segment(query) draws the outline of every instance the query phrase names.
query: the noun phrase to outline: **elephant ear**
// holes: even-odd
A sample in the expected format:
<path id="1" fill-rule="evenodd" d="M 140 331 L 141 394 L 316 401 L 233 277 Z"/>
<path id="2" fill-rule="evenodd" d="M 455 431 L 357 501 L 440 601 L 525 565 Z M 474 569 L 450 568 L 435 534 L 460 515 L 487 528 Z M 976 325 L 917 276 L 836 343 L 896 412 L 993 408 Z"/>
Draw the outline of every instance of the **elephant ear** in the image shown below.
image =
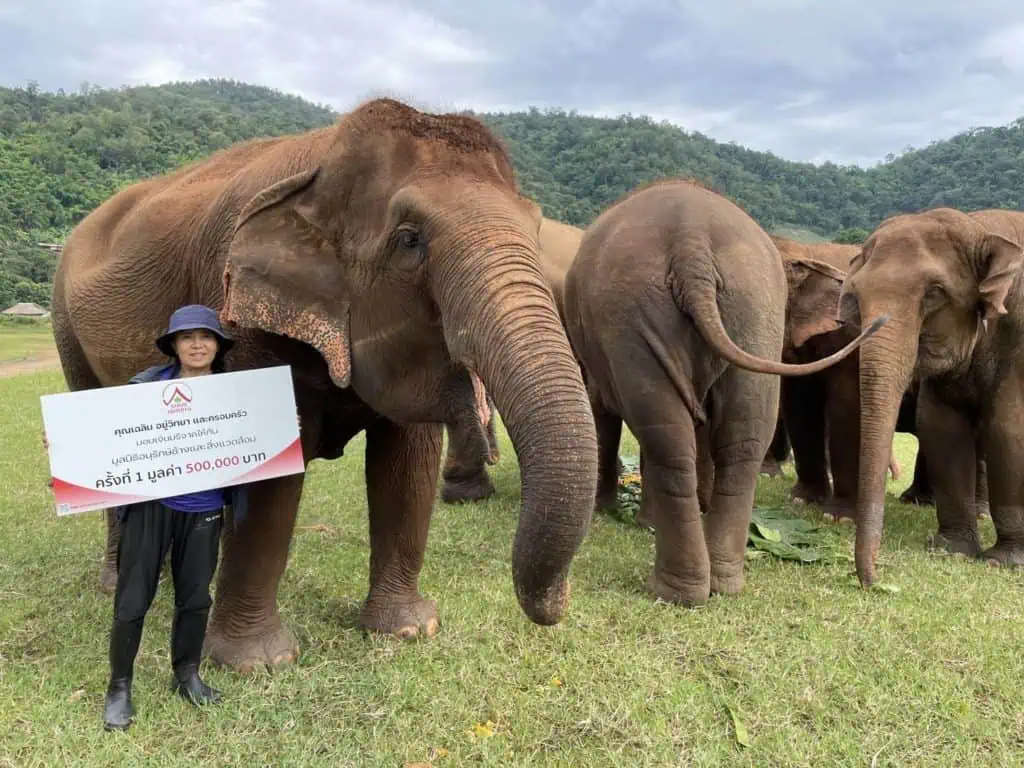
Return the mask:
<path id="1" fill-rule="evenodd" d="M 1021 271 L 1022 260 L 1024 260 L 1024 248 L 1018 243 L 995 233 L 987 233 L 984 237 L 983 251 L 985 258 L 982 268 L 983 275 L 979 284 L 979 299 L 982 305 L 982 320 L 984 324 L 1000 315 L 1008 313 L 1004 302 L 1011 288 Z"/>
<path id="2" fill-rule="evenodd" d="M 851 255 L 849 262 L 849 271 L 851 274 L 857 270 L 861 266 L 865 263 L 866 258 L 863 246 Z"/>
<path id="3" fill-rule="evenodd" d="M 846 273 L 827 263 L 810 258 L 784 259 L 789 295 L 787 305 L 787 331 L 791 348 L 798 348 L 812 337 L 834 331 L 842 327 L 836 318 L 840 293 Z"/>
<path id="4" fill-rule="evenodd" d="M 349 299 L 344 272 L 334 250 L 314 221 L 316 216 L 314 207 L 306 199 L 318 172 L 314 169 L 290 176 L 261 191 L 246 204 L 237 218 L 223 274 L 224 307 L 221 312 L 222 319 L 237 326 L 254 328 L 302 341 L 316 348 L 326 361 L 333 384 L 342 388 L 348 387 L 351 379 L 351 351 L 349 333 Z"/>

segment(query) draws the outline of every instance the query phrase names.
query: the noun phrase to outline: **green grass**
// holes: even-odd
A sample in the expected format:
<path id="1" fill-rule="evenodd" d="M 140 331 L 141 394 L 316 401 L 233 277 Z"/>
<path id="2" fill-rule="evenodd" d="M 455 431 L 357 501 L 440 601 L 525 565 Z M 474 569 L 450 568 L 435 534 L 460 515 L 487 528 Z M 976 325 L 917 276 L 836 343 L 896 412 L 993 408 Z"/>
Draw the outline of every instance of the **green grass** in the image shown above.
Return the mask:
<path id="1" fill-rule="evenodd" d="M 214 667 L 205 674 L 227 697 L 218 708 L 195 710 L 169 694 L 168 639 L 173 591 L 165 581 L 150 615 L 136 672 L 136 722 L 126 734 L 106 734 L 101 725 L 111 601 L 95 589 L 104 523 L 97 512 L 58 519 L 49 501 L 46 458 L 39 443 L 39 394 L 63 389 L 59 374 L 45 372 L 0 382 L 0 766 L 194 764 L 392 766 L 423 760 L 440 766 L 714 766 L 1020 765 L 1024 749 L 1024 574 L 926 553 L 925 539 L 934 526 L 934 510 L 890 504 L 880 561 L 881 579 L 899 592 L 865 591 L 855 587 L 851 565 L 802 565 L 765 556 L 749 562 L 747 588 L 741 596 L 715 599 L 701 609 L 685 610 L 652 601 L 642 587 L 654 559 L 651 534 L 598 516 L 573 567 L 573 600 L 566 621 L 552 629 L 533 626 L 520 612 L 512 591 L 509 559 L 518 501 L 518 475 L 509 444 L 494 472 L 498 499 L 461 508 L 437 504 L 422 581 L 423 593 L 439 601 L 443 631 L 432 640 L 409 643 L 363 635 L 353 624 L 367 584 L 367 533 L 360 438 L 337 463 L 313 463 L 281 595 L 281 612 L 300 639 L 303 654 L 294 666 L 248 678 Z M 759 503 L 781 504 L 793 479 L 761 480 Z M 908 484 L 916 443 L 901 436 L 898 450 Z M 732 708 L 749 734 L 750 747 L 739 746 L 728 708 Z M 850 545 L 853 529 L 836 525 L 831 535 Z M 492 736 L 471 736 L 475 725 L 494 723 Z M 627 439 L 622 453 L 636 453 Z"/>
<path id="2" fill-rule="evenodd" d="M 48 324 L 30 325 L 22 325 L 6 325 L 0 326 L 0 363 L 28 359 L 40 353 L 54 348 L 54 342 L 52 329 Z"/>

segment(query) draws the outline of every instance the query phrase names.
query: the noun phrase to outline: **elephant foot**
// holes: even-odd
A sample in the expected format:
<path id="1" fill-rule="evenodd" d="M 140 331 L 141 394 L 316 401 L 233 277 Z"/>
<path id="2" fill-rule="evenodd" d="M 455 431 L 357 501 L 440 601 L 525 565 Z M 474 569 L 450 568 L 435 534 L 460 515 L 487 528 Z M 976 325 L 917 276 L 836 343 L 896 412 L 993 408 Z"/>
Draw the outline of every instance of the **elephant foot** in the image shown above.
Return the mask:
<path id="1" fill-rule="evenodd" d="M 115 591 L 117 580 L 117 572 L 115 563 L 106 561 L 101 566 L 98 583 L 99 589 L 103 594 L 109 595 L 113 595 Z"/>
<path id="2" fill-rule="evenodd" d="M 1019 543 L 1013 544 L 997 542 L 994 546 L 982 552 L 979 557 L 989 565 L 1003 567 L 1024 567 L 1024 543 Z"/>
<path id="3" fill-rule="evenodd" d="M 647 508 L 641 505 L 637 513 L 636 520 L 637 525 L 643 528 L 654 529 L 654 521 L 653 516 Z"/>
<path id="4" fill-rule="evenodd" d="M 271 668 L 292 663 L 297 660 L 299 653 L 299 645 L 295 636 L 278 616 L 259 631 L 239 637 L 229 635 L 212 622 L 207 630 L 204 645 L 204 651 L 214 663 L 232 668 L 241 674 L 250 674 L 260 668 Z"/>
<path id="5" fill-rule="evenodd" d="M 855 522 L 855 505 L 852 501 L 832 499 L 825 503 L 822 510 L 823 516 L 836 523 L 850 523 Z"/>
<path id="6" fill-rule="evenodd" d="M 479 501 L 489 498 L 495 493 L 495 489 L 487 471 L 481 471 L 478 475 L 468 478 L 445 480 L 441 493 L 441 497 L 444 502 L 450 504 Z"/>
<path id="7" fill-rule="evenodd" d="M 790 492 L 791 501 L 804 504 L 823 504 L 829 499 L 830 493 L 828 487 L 821 487 L 806 483 L 802 481 L 797 481 Z"/>
<path id="8" fill-rule="evenodd" d="M 710 584 L 710 591 L 712 594 L 729 595 L 733 595 L 741 593 L 745 585 L 745 575 L 741 567 L 739 573 L 735 572 L 735 567 L 722 568 L 718 574 L 712 569 Z"/>
<path id="9" fill-rule="evenodd" d="M 408 640 L 423 636 L 430 638 L 439 632 L 440 624 L 435 603 L 415 593 L 411 598 L 397 599 L 393 596 L 376 598 L 372 596 L 368 598 L 360 613 L 359 626 L 368 631 L 383 634 L 390 634 L 402 640 Z"/>
<path id="10" fill-rule="evenodd" d="M 647 589 L 657 598 L 669 603 L 686 607 L 693 607 L 703 605 L 708 601 L 710 594 L 710 581 L 707 577 L 702 581 L 697 582 L 686 580 L 660 572 L 656 568 L 647 579 Z"/>
<path id="11" fill-rule="evenodd" d="M 930 536 L 928 542 L 928 548 L 933 551 L 940 550 L 953 555 L 960 555 L 973 558 L 979 556 L 981 549 L 977 535 L 969 533 L 945 534 L 940 531 Z"/>
<path id="12" fill-rule="evenodd" d="M 934 506 L 935 502 L 934 495 L 932 492 L 921 489 L 913 485 L 903 492 L 899 498 L 900 503 L 920 505 L 929 505 Z"/>
<path id="13" fill-rule="evenodd" d="M 778 460 L 771 458 L 765 458 L 762 462 L 759 472 L 759 474 L 767 476 L 771 478 L 782 476 L 783 473 L 781 464 Z"/>

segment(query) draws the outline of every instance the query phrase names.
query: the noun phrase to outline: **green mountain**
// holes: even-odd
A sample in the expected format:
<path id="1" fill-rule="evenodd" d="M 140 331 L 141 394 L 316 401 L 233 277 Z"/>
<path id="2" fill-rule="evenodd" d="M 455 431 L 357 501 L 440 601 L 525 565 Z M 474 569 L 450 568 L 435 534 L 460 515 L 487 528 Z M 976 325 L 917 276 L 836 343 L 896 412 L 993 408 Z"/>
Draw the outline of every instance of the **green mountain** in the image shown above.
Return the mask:
<path id="1" fill-rule="evenodd" d="M 803 239 L 858 239 L 890 213 L 946 204 L 968 210 L 986 207 L 1021 208 L 1024 196 L 1024 118 L 1004 127 L 972 130 L 922 149 L 911 151 L 870 169 L 792 162 L 642 117 L 594 118 L 570 112 L 530 110 L 525 112 L 477 115 L 506 139 L 526 192 L 543 205 L 547 216 L 585 227 L 602 208 L 644 181 L 671 174 L 700 178 L 742 205 L 767 229 Z M 149 87 L 101 89 L 85 85 L 76 93 L 45 93 L 34 86 L 0 89 L 0 307 L 20 300 L 48 304 L 49 284 L 56 256 L 35 244 L 61 241 L 75 223 L 120 187 L 142 177 L 161 173 L 245 138 L 300 131 L 328 124 L 337 117 L 331 109 L 266 88 L 227 80 L 210 80 Z"/>

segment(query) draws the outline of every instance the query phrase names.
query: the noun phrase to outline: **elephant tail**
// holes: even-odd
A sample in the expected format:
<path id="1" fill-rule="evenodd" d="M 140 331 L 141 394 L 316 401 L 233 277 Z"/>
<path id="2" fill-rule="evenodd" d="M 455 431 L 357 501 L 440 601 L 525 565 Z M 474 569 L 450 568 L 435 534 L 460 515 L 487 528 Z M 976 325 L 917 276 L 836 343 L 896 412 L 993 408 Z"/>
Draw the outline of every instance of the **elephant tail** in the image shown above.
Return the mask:
<path id="1" fill-rule="evenodd" d="M 719 308 L 714 269 L 708 258 L 708 273 L 676 282 L 680 289 L 676 294 L 681 309 L 690 315 L 697 329 L 705 340 L 719 356 L 728 362 L 746 370 L 768 374 L 791 376 L 811 375 L 826 369 L 839 362 L 854 352 L 868 338 L 876 333 L 889 319 L 889 315 L 882 315 L 843 348 L 824 358 L 805 364 L 790 364 L 758 357 L 743 350 L 732 340 L 723 324 Z"/>

